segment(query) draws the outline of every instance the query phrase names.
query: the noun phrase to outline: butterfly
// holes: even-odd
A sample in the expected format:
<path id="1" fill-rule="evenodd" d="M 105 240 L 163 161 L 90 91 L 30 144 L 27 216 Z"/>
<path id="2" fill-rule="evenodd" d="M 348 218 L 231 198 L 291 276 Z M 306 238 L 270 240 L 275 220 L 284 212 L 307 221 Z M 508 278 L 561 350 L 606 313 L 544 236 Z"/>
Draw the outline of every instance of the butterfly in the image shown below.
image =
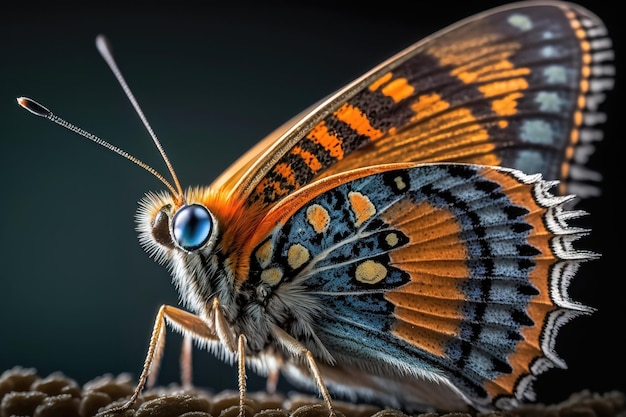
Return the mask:
<path id="1" fill-rule="evenodd" d="M 594 309 L 570 299 L 567 290 L 581 263 L 598 255 L 575 247 L 575 242 L 590 231 L 567 223 L 586 214 L 571 207 L 575 197 L 597 196 L 601 177 L 584 166 L 602 132 L 595 126 L 605 119 L 598 109 L 613 84 L 612 47 L 602 22 L 589 11 L 567 2 L 514 3 L 466 19 L 405 49 L 280 127 L 239 159 L 209 186 L 183 189 L 156 136 L 152 136 L 169 169 L 173 183 L 140 160 L 61 119 L 33 100 L 20 97 L 19 104 L 124 156 L 158 177 L 169 190 L 149 194 L 140 202 L 137 217 L 140 242 L 151 257 L 169 268 L 185 309 L 164 305 L 158 312 L 138 388 L 126 404 L 107 412 L 117 412 L 132 407 L 144 386 L 154 382 L 168 325 L 225 359 L 238 363 L 241 416 L 245 413 L 246 365 L 274 381 L 280 373 L 299 385 L 317 390 L 334 416 L 332 394 L 365 399 L 405 410 L 509 409 L 534 398 L 532 382 L 550 367 L 566 367 L 553 348 L 561 326 L 579 315 L 592 313 Z M 147 126 L 149 126 L 100 36 L 97 44 Z"/>

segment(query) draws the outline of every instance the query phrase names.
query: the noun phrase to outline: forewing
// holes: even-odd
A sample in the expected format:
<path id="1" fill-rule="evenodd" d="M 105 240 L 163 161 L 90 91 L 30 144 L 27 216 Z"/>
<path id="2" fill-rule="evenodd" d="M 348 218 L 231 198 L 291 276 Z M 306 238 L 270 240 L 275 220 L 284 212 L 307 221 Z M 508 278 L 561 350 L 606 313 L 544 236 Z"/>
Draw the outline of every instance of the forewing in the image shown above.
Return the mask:
<path id="1" fill-rule="evenodd" d="M 420 384 L 420 379 L 432 379 L 451 384 L 477 407 L 508 406 L 532 396 L 531 383 L 535 376 L 552 366 L 565 366 L 552 349 L 560 325 L 589 308 L 568 300 L 567 287 L 580 262 L 594 255 L 574 249 L 571 243 L 586 232 L 566 225 L 566 220 L 582 213 L 562 209 L 567 197 L 554 197 L 549 190 L 554 184 L 510 169 L 462 164 L 424 164 L 412 166 L 396 165 L 370 168 L 339 175 L 300 190 L 270 213 L 272 229 L 264 238 L 256 238 L 251 250 L 249 284 L 269 287 L 276 298 L 269 300 L 265 311 L 273 311 L 273 302 L 285 304 L 290 315 L 281 325 L 310 348 L 322 362 L 334 361 L 341 369 L 355 367 L 376 378 L 401 380 L 408 385 Z M 420 400 L 402 396 L 417 389 L 385 393 L 380 394 L 400 398 L 400 405 Z"/>
<path id="2" fill-rule="evenodd" d="M 573 4 L 524 2 L 502 7 L 462 21 L 406 49 L 331 96 L 301 118 L 296 118 L 241 161 L 217 184 L 226 187 L 226 194 L 258 207 L 268 206 L 318 178 L 354 168 L 386 163 L 452 161 L 512 167 L 528 173 L 542 173 L 545 178 L 562 180 L 562 191 L 586 196 L 597 194 L 599 175 L 583 167 L 593 150 L 592 142 L 601 139 L 601 133 L 593 127 L 604 120 L 604 115 L 596 111 L 607 90 L 613 87 L 613 75 L 611 43 L 601 22 L 589 12 Z"/>

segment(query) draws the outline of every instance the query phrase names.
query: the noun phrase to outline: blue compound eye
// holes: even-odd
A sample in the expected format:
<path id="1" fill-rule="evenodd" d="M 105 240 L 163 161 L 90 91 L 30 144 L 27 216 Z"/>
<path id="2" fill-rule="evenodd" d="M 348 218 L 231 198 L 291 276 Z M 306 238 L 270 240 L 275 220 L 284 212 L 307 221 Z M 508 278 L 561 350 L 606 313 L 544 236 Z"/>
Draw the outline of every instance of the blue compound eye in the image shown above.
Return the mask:
<path id="1" fill-rule="evenodd" d="M 178 245 L 184 249 L 190 251 L 197 249 L 205 244 L 210 237 L 213 227 L 213 220 L 211 215 L 207 209 L 200 205 L 193 204 L 183 207 L 177 211 L 173 219 L 173 233 Z"/>

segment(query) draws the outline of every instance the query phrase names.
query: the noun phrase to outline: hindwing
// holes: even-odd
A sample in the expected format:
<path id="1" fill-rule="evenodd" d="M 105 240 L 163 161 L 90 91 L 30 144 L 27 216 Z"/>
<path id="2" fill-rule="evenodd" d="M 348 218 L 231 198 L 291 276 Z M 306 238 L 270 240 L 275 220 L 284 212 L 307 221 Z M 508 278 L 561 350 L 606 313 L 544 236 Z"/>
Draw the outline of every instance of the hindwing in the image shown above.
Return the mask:
<path id="1" fill-rule="evenodd" d="M 500 401 L 517 401 L 532 395 L 529 382 L 549 366 L 565 367 L 552 348 L 558 327 L 578 314 L 592 310 L 569 300 L 566 289 L 579 262 L 594 255 L 572 248 L 572 243 L 586 232 L 566 225 L 566 220 L 582 213 L 564 212 L 561 206 L 570 198 L 550 195 L 553 184 L 511 169 L 461 164 L 423 164 L 409 167 L 397 165 L 354 171 L 351 179 L 329 177 L 331 187 L 311 185 L 288 199 L 300 205 L 294 210 L 289 206 L 287 217 L 274 214 L 283 220 L 251 252 L 250 282 L 256 286 L 265 285 L 294 313 L 282 324 L 320 358 L 344 368 L 355 368 L 412 385 L 422 384 L 424 379 L 443 380 L 456 388 L 478 408 Z M 381 395 L 390 395 L 405 404 L 419 400 L 405 397 L 405 392 L 389 393 L 382 389 Z M 304 331 L 312 321 L 312 332 Z"/>

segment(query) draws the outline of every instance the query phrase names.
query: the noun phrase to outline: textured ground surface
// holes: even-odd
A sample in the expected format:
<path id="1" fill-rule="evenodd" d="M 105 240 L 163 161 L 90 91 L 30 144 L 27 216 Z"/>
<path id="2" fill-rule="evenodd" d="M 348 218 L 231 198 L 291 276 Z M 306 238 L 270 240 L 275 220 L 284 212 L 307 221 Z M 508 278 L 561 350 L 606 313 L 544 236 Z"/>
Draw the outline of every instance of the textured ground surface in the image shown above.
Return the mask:
<path id="1" fill-rule="evenodd" d="M 93 417 L 100 407 L 122 404 L 133 391 L 134 381 L 127 376 L 103 376 L 80 386 L 75 381 L 58 372 L 42 378 L 34 369 L 13 368 L 0 375 L 0 417 L 18 416 L 57 417 Z M 228 391 L 215 394 L 201 391 L 183 392 L 174 388 L 156 388 L 143 393 L 136 405 L 136 409 L 128 411 L 124 416 L 147 417 L 236 417 L 238 413 L 238 392 Z M 524 417 L 626 417 L 626 397 L 623 393 L 613 392 L 601 395 L 582 391 L 561 404 L 528 406 L 504 413 L 479 414 L 475 416 Z M 247 417 L 327 417 L 327 411 L 321 400 L 308 396 L 297 397 L 269 396 L 265 394 L 247 393 Z M 355 405 L 339 402 L 335 403 L 339 416 L 352 417 L 382 417 L 407 416 L 402 412 L 365 405 Z M 445 414 L 421 414 L 422 417 L 444 416 L 449 417 L 469 417 L 467 413 L 449 413 Z"/>

